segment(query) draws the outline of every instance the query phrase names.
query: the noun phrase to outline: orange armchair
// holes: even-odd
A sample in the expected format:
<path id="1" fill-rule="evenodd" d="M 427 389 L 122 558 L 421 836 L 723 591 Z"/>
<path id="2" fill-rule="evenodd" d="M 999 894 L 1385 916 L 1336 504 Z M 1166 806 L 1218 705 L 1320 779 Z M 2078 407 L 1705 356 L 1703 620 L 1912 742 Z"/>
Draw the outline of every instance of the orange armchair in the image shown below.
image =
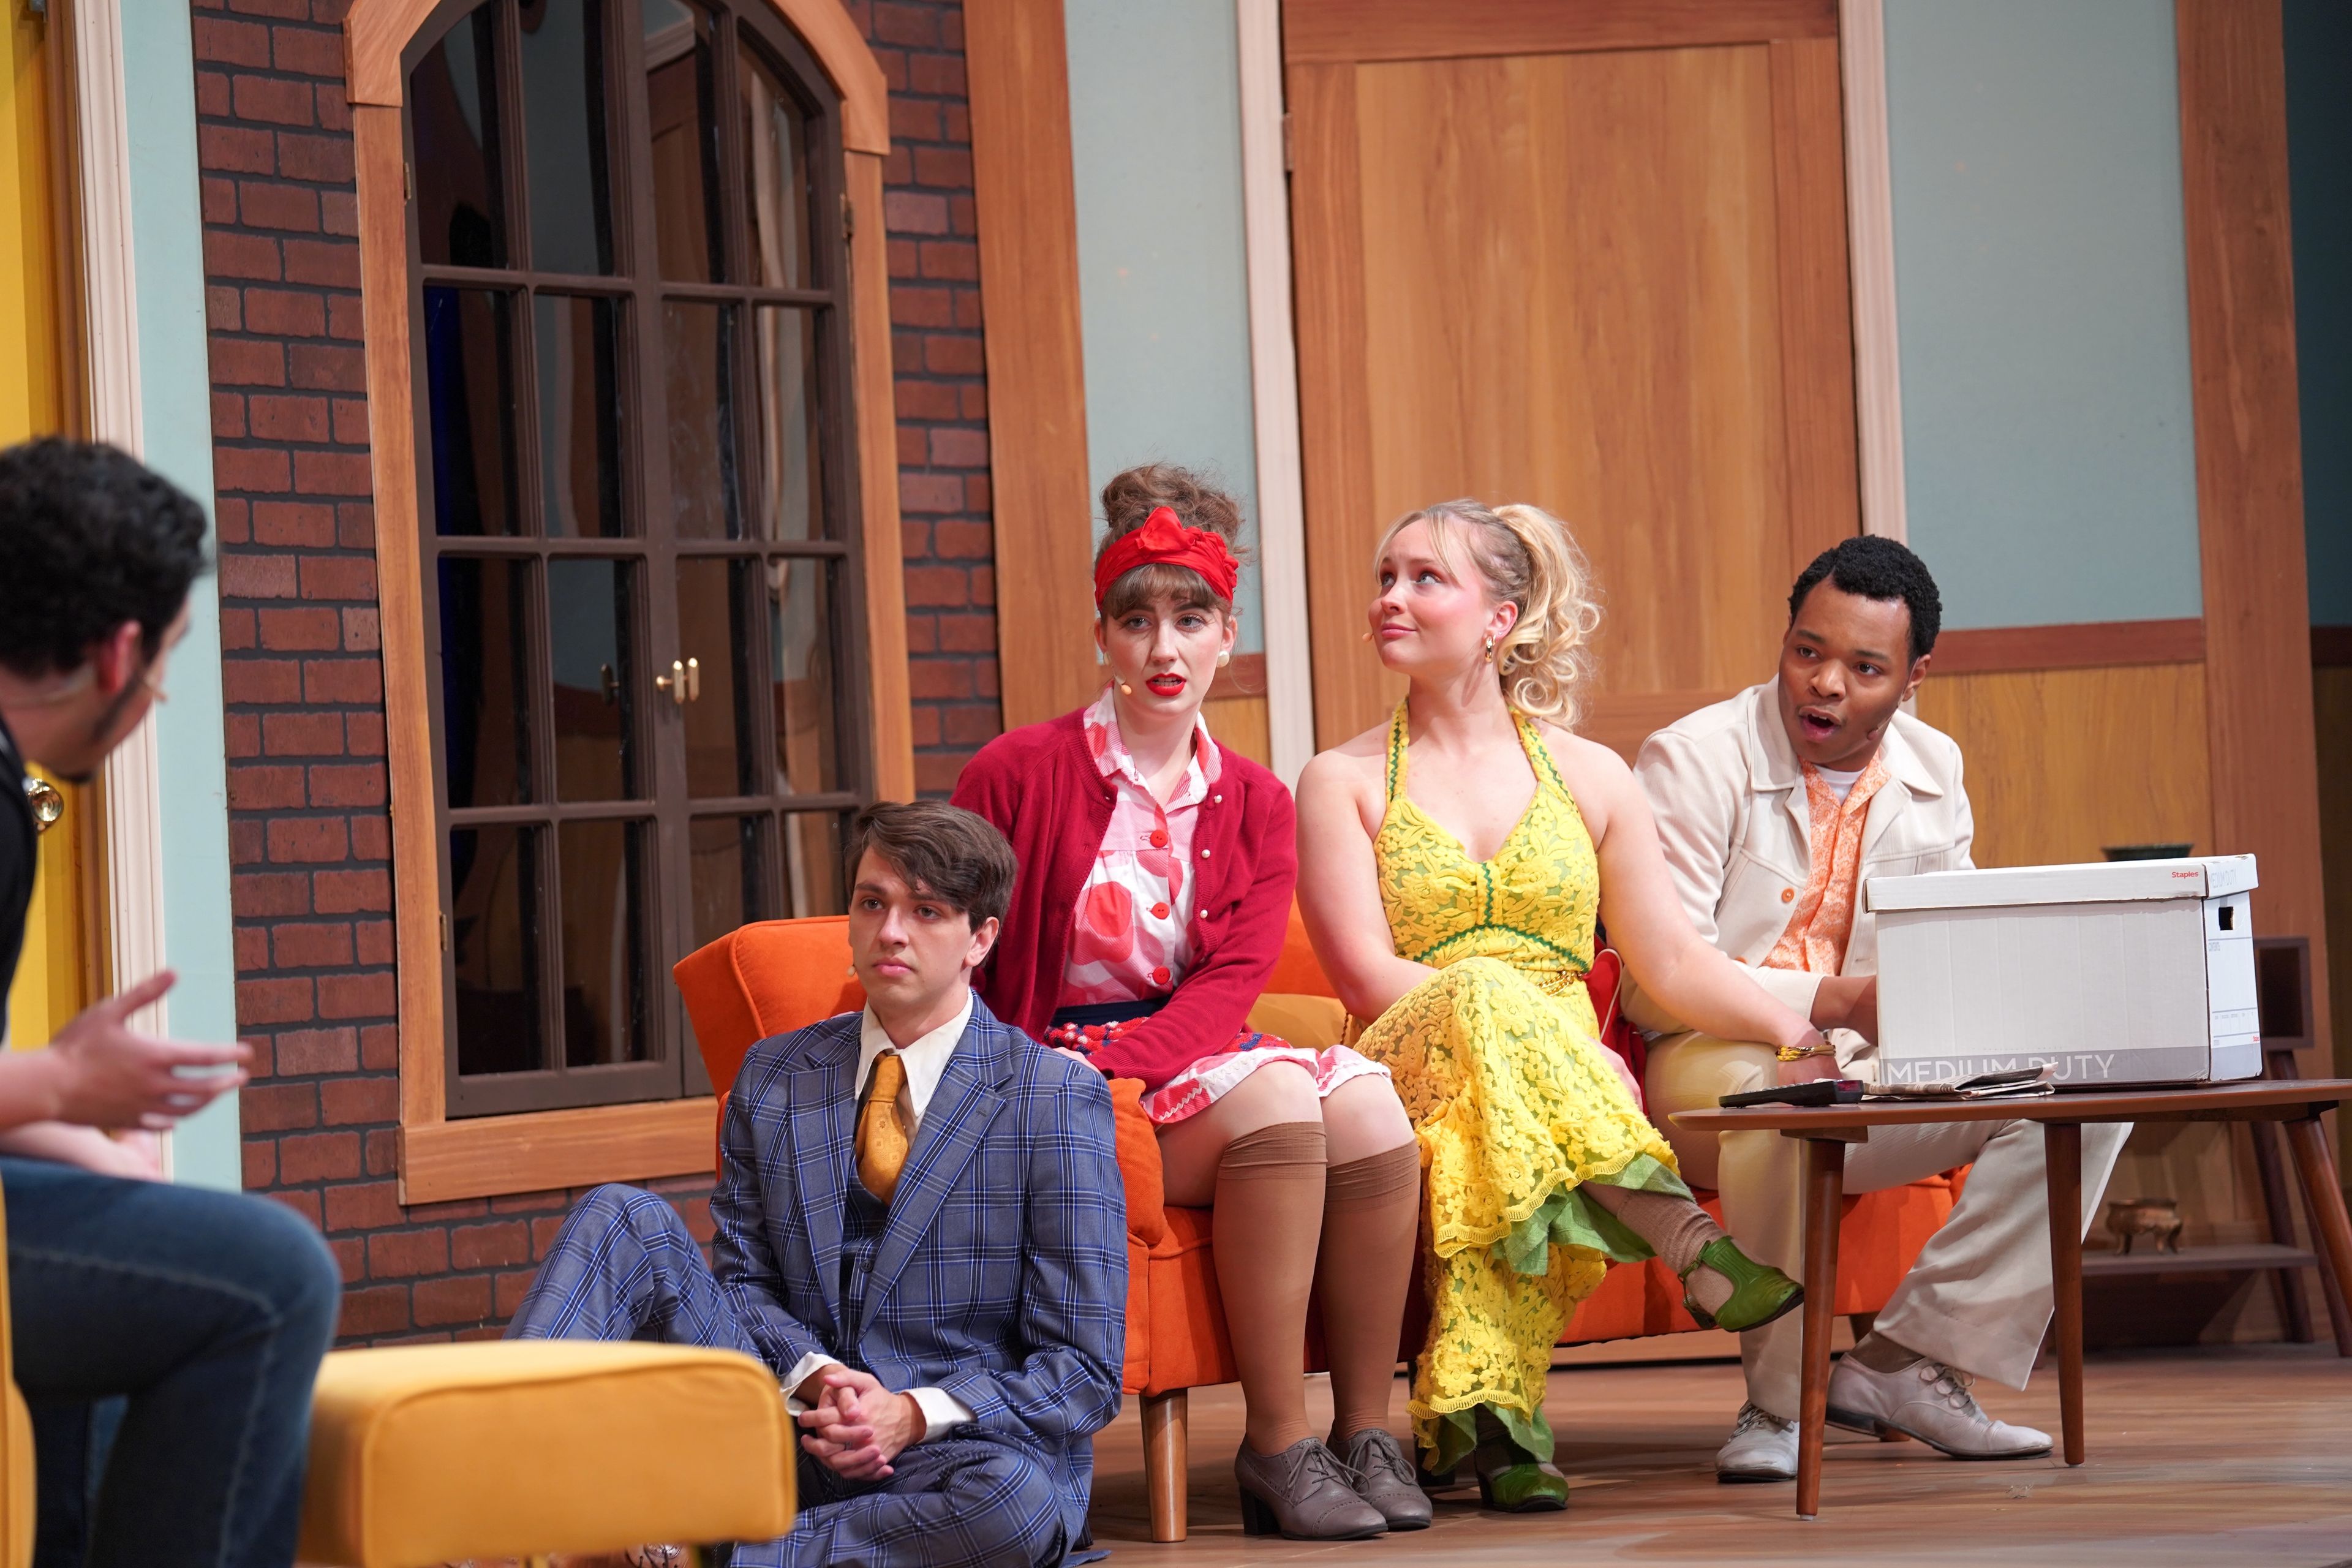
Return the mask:
<path id="1" fill-rule="evenodd" d="M 1186 1533 L 1186 1394 L 1189 1388 L 1231 1382 L 1237 1376 L 1215 1280 L 1209 1211 L 1165 1205 L 1155 1134 L 1139 1107 L 1140 1083 L 1113 1081 L 1119 1162 L 1128 1202 L 1130 1274 L 1123 1388 L 1141 1400 L 1153 1540 L 1181 1541 Z M 713 1089 L 722 1099 L 755 1042 L 865 1005 L 863 990 L 850 971 L 845 916 L 750 924 L 686 957 L 674 968 Z M 1848 1197 L 1841 1237 L 1836 1312 L 1858 1315 L 1878 1311 L 1955 1202 L 1950 1182 L 1937 1177 L 1905 1187 Z M 1567 1326 L 1561 1343 L 1591 1342 L 1696 1330 L 1682 1306 L 1680 1282 L 1655 1262 L 1613 1269 Z M 1251 1024 L 1302 1044 L 1335 1043 L 1347 1019 L 1294 911 L 1288 939 Z M 1321 1370 L 1319 1337 L 1310 1324 L 1307 1370 Z"/>

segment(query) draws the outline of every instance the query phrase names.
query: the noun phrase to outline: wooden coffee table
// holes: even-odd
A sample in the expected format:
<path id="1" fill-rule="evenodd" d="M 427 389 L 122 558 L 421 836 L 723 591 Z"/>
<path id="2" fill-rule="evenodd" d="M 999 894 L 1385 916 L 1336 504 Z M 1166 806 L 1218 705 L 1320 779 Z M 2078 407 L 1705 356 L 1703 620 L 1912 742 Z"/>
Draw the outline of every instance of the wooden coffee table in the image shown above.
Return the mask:
<path id="1" fill-rule="evenodd" d="M 2069 1466 L 2084 1463 L 2082 1271 L 2081 1130 L 2084 1124 L 2186 1121 L 2273 1121 L 2284 1123 L 2303 1189 L 2307 1215 L 2324 1262 L 2347 1300 L 2352 1300 L 2352 1230 L 2319 1117 L 2352 1095 L 2352 1079 L 2306 1079 L 2110 1092 L 2067 1093 L 2034 1099 L 1980 1101 L 1885 1101 L 1813 1108 L 1778 1106 L 1678 1112 L 1673 1120 L 1696 1131 L 1769 1131 L 1805 1141 L 1805 1227 L 1802 1375 L 1796 1514 L 1809 1520 L 1818 1513 L 1845 1147 L 1868 1141 L 1871 1127 L 1984 1121 L 2031 1121 L 2043 1124 L 2064 1459 Z M 2352 1356 L 2352 1340 L 2339 1330 L 2339 1350 Z"/>

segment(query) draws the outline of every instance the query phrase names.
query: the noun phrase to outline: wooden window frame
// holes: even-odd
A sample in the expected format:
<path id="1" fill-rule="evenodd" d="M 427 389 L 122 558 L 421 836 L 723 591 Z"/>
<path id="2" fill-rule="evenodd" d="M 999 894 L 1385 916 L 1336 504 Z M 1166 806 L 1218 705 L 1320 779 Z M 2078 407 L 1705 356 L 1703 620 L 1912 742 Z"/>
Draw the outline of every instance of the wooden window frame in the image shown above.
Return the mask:
<path id="1" fill-rule="evenodd" d="M 446 1114 L 446 1006 L 443 983 L 442 900 L 419 527 L 403 51 L 439 8 L 441 0 L 357 0 L 346 16 L 347 93 L 352 114 L 392 816 L 401 1119 L 399 1198 L 413 1205 L 705 1172 L 712 1167 L 713 1102 L 705 1097 L 449 1120 Z M 887 89 L 877 62 L 838 0 L 763 0 L 813 57 L 840 99 L 841 184 L 850 204 L 849 329 L 857 521 L 866 560 L 861 608 L 866 634 L 864 717 L 877 798 L 912 798 L 914 780 L 902 574 L 889 568 L 901 558 L 882 170 L 888 150 Z"/>

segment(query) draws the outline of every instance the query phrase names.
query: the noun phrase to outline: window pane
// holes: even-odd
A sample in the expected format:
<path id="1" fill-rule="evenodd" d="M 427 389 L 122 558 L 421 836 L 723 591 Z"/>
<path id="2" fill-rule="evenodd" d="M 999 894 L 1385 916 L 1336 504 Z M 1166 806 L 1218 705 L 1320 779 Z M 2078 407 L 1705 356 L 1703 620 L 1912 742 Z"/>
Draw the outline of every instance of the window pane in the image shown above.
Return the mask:
<path id="1" fill-rule="evenodd" d="M 531 1071 L 545 1067 L 538 872 L 541 830 L 513 825 L 453 830 L 449 836 L 452 911 L 450 936 L 456 979 L 456 1021 L 459 1072 L 467 1075 Z"/>
<path id="2" fill-rule="evenodd" d="M 713 106 L 716 100 L 712 19 L 707 11 L 678 0 L 643 0 L 643 23 L 660 276 L 689 281 L 724 281 L 726 274 L 719 191 L 719 123 Z"/>
<path id="3" fill-rule="evenodd" d="M 771 684 L 777 742 L 775 789 L 785 794 L 826 793 L 843 788 L 839 765 L 835 696 L 833 566 L 829 561 L 788 557 L 770 561 L 767 570 Z"/>
<path id="4" fill-rule="evenodd" d="M 602 0 L 520 0 L 520 68 L 531 265 L 541 271 L 601 275 L 614 270 L 613 228 L 609 202 L 609 162 Z"/>
<path id="5" fill-rule="evenodd" d="M 609 299 L 541 295 L 533 300 L 544 532 L 552 537 L 619 537 L 628 531 L 624 513 L 620 452 L 622 405 L 617 324 L 621 305 Z"/>
<path id="6" fill-rule="evenodd" d="M 755 314 L 755 437 L 760 447 L 761 490 L 755 524 L 761 538 L 793 541 L 821 537 L 827 532 L 823 498 L 814 311 L 802 309 L 772 307 L 760 309 Z"/>
<path id="7" fill-rule="evenodd" d="M 787 813 L 782 818 L 786 863 L 786 894 L 790 919 L 847 912 L 843 862 L 846 814 L 837 813 Z"/>
<path id="8" fill-rule="evenodd" d="M 648 985 L 646 825 L 637 822 L 573 822 L 558 825 L 563 984 L 562 1019 L 565 1064 L 572 1068 L 648 1059 L 650 1048 L 646 1006 Z"/>
<path id="9" fill-rule="evenodd" d="M 806 114 L 775 71 L 748 41 L 739 49 L 740 94 L 744 119 L 744 207 L 751 283 L 780 288 L 811 287 L 810 216 L 813 202 L 807 161 Z"/>
<path id="10" fill-rule="evenodd" d="M 665 349 L 669 426 L 668 441 L 673 524 L 680 538 L 727 538 L 740 534 L 734 417 L 734 333 L 738 318 L 735 307 L 672 300 L 665 303 Z"/>
<path id="11" fill-rule="evenodd" d="M 512 414 L 515 394 L 512 297 L 508 293 L 428 287 L 424 291 L 427 412 L 436 532 L 445 536 L 512 534 L 521 531 Z"/>
<path id="12" fill-rule="evenodd" d="M 635 798 L 643 795 L 635 731 L 635 572 L 629 564 L 616 561 L 557 559 L 548 562 L 547 599 L 558 799 L 572 802 Z"/>
<path id="13" fill-rule="evenodd" d="M 446 773 L 449 806 L 458 809 L 528 803 L 531 797 L 528 657 L 529 565 L 503 559 L 442 558 L 437 561 Z"/>
<path id="14" fill-rule="evenodd" d="M 494 49 L 497 6 L 486 4 L 453 26 L 411 73 L 410 100 L 415 147 L 420 247 L 425 263 L 481 267 L 506 266 L 505 218 Z"/>
<path id="15" fill-rule="evenodd" d="M 682 710 L 688 790 L 698 797 L 762 794 L 757 778 L 756 682 L 748 661 L 754 656 L 750 595 L 761 564 L 756 560 L 687 559 L 677 563 L 680 655 L 698 661 L 694 695 Z"/>
<path id="16" fill-rule="evenodd" d="M 693 945 L 698 949 L 752 921 L 767 918 L 768 897 L 762 839 L 767 819 L 757 816 L 723 816 L 694 819 L 689 829 L 693 917 Z"/>

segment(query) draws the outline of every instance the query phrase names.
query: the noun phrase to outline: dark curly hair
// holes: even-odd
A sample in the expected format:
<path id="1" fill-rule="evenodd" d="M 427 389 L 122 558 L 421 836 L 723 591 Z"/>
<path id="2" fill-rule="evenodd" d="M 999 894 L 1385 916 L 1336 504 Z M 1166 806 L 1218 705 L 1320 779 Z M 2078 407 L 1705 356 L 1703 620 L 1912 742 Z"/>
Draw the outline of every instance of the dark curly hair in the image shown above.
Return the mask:
<path id="1" fill-rule="evenodd" d="M 1909 658 L 1915 663 L 1933 649 L 1940 629 L 1941 605 L 1937 588 L 1925 563 L 1904 544 L 1885 537 L 1867 535 L 1848 538 L 1818 555 L 1797 579 L 1789 601 L 1791 626 L 1811 592 L 1825 579 L 1844 593 L 1877 601 L 1903 600 L 1909 611 Z"/>
<path id="2" fill-rule="evenodd" d="M 152 658 L 205 563 L 205 517 L 198 502 L 130 456 L 107 445 L 46 437 L 0 452 L 0 666 L 33 677 L 76 669 L 85 663 L 89 648 L 128 620 L 140 624 L 143 651 Z"/>

